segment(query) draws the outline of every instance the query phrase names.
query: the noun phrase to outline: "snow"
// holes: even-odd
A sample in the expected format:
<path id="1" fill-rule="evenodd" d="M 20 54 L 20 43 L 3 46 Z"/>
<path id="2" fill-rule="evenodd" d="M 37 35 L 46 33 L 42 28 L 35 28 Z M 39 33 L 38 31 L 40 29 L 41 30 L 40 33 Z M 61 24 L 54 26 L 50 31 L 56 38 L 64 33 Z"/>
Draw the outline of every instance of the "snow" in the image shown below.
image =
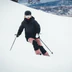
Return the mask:
<path id="1" fill-rule="evenodd" d="M 43 12 L 43 11 L 38 10 L 30 8 L 8 0 L 0 0 L 0 72 L 72 72 L 72 18 L 70 17 L 59 16 Z M 23 31 L 22 35 L 18 38 L 17 38 L 15 43 L 11 51 L 10 52 L 10 48 L 12 44 L 15 37 L 14 34 L 16 34 L 19 27 L 24 17 L 24 13 L 26 10 L 30 10 L 32 13 L 32 14 L 38 22 L 40 24 L 41 28 L 41 38 L 46 44 L 54 53 L 55 54 L 51 54 L 47 48 L 44 48 L 49 52 L 50 56 L 51 57 L 43 56 L 35 55 L 35 53 L 31 44 L 27 42 L 26 41 L 24 36 L 25 36 Z"/>

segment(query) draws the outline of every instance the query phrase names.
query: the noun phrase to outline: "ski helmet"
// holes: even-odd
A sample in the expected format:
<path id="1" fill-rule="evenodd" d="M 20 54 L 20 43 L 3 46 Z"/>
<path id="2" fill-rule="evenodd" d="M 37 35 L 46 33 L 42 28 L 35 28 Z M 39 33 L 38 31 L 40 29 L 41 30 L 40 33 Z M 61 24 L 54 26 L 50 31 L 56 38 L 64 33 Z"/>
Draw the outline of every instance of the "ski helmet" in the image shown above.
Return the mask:
<path id="1" fill-rule="evenodd" d="M 25 11 L 25 15 L 31 15 L 31 12 L 29 11 Z"/>

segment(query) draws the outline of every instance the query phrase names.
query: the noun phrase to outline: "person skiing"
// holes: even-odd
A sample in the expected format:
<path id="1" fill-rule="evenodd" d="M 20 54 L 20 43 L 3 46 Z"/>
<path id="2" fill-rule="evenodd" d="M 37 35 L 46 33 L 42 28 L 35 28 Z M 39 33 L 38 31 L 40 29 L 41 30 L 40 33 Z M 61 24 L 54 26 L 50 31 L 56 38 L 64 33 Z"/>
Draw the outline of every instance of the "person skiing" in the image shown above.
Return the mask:
<path id="1" fill-rule="evenodd" d="M 28 42 L 32 43 L 34 50 L 37 55 L 41 55 L 42 54 L 46 56 L 49 56 L 48 52 L 44 49 L 40 41 L 40 37 L 39 34 L 41 29 L 39 24 L 38 23 L 32 15 L 31 11 L 27 10 L 28 11 L 25 11 L 24 15 L 24 19 L 21 24 L 16 35 L 16 37 L 19 37 L 21 34 L 24 28 L 25 30 L 25 37 L 27 41 Z"/>

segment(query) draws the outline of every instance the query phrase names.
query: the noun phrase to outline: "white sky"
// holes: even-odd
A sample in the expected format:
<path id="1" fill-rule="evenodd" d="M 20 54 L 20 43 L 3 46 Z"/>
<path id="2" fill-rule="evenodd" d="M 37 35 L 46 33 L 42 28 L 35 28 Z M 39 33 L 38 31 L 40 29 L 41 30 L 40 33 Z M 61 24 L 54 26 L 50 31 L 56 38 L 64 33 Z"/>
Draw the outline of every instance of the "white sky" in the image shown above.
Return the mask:
<path id="1" fill-rule="evenodd" d="M 0 72 L 72 72 L 72 18 L 70 17 L 64 17 L 51 14 L 43 12 L 43 11 L 38 10 L 27 7 L 13 2 L 8 0 L 0 0 Z M 38 22 L 40 24 L 41 28 L 41 38 L 54 53 L 53 55 L 49 52 L 47 48 L 44 48 L 48 51 L 50 55 L 50 57 L 45 56 L 41 56 L 35 55 L 35 53 L 31 44 L 27 42 L 26 41 L 24 35 L 24 31 L 22 34 L 19 38 L 17 38 L 12 50 L 13 51 L 9 51 L 10 48 L 15 37 L 14 34 L 17 33 L 18 27 L 19 29 L 20 24 L 24 17 L 24 13 L 26 10 L 30 10 L 32 13 L 32 14 Z"/>

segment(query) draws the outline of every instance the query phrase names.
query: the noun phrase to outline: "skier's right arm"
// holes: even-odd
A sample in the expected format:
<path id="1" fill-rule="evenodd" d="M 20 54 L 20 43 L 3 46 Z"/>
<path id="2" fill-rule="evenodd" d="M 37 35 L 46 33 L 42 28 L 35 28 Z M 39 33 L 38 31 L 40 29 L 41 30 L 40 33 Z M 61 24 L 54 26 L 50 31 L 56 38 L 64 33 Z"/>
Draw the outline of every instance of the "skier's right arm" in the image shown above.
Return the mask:
<path id="1" fill-rule="evenodd" d="M 18 30 L 16 37 L 19 37 L 21 34 L 24 28 L 23 22 L 22 22 Z"/>

